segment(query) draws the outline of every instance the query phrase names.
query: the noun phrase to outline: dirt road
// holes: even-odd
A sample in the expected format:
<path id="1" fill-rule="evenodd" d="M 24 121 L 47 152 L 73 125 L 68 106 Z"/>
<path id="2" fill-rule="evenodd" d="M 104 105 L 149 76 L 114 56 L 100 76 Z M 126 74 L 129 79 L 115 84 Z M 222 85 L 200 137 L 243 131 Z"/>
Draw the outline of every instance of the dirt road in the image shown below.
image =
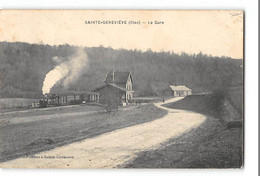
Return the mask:
<path id="1" fill-rule="evenodd" d="M 182 110 L 169 109 L 161 106 L 163 103 L 155 103 L 155 106 L 162 108 L 169 112 L 162 118 L 150 122 L 137 125 L 121 129 L 95 137 L 61 147 L 32 156 L 28 156 L 27 158 L 20 158 L 4 163 L 0 163 L 0 166 L 6 168 L 84 168 L 114 168 L 126 162 L 130 161 L 136 157 L 138 152 L 159 148 L 161 143 L 165 142 L 171 138 L 180 136 L 182 134 L 192 129 L 197 127 L 205 121 L 206 117 L 200 114 L 195 113 Z M 182 98 L 174 98 L 164 102 L 167 103 L 177 101 Z"/>

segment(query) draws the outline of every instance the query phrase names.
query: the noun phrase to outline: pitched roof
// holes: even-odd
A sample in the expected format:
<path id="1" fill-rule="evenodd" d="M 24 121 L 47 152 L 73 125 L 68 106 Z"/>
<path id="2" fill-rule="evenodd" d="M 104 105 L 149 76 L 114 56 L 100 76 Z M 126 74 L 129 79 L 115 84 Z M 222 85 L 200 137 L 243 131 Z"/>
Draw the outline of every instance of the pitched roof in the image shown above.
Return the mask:
<path id="1" fill-rule="evenodd" d="M 107 83 L 109 84 L 105 84 L 101 86 L 96 88 L 93 90 L 91 91 L 96 92 L 97 92 L 101 89 L 107 86 L 111 86 L 125 92 L 126 91 L 128 91 L 126 89 L 117 85 L 112 83 Z"/>
<path id="2" fill-rule="evenodd" d="M 129 72 L 124 72 L 114 71 L 110 71 L 107 75 L 104 82 L 107 83 L 111 83 L 124 84 L 126 83 L 129 76 L 130 75 L 132 74 Z M 114 73 L 114 77 L 113 75 Z"/>
<path id="3" fill-rule="evenodd" d="M 183 85 L 179 85 L 175 86 L 174 85 L 170 85 L 170 87 L 173 91 L 180 90 L 192 90 L 187 87 Z"/>
<path id="4" fill-rule="evenodd" d="M 116 84 L 110 83 L 108 84 L 123 91 L 128 91 L 126 89 Z"/>

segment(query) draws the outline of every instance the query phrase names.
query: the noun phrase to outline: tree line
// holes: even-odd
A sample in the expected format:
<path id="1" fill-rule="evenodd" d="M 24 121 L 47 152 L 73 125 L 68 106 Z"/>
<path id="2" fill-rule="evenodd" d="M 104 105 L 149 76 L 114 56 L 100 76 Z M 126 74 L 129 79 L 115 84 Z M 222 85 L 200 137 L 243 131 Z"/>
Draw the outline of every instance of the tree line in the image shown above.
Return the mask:
<path id="1" fill-rule="evenodd" d="M 201 53 L 192 55 L 184 53 L 179 54 L 172 52 L 153 52 L 152 50 L 142 51 L 137 49 L 133 50 L 106 48 L 102 46 L 98 47 L 85 47 L 84 49 L 88 56 L 88 65 L 81 77 L 76 80 L 71 84 L 66 89 L 75 91 L 80 90 L 90 91 L 98 86 L 102 85 L 106 75 L 110 70 L 121 71 L 131 71 L 134 83 L 133 88 L 135 91 L 135 96 L 161 96 L 163 92 L 167 88 L 169 84 L 173 84 L 186 85 L 195 92 L 203 92 L 203 91 L 224 89 L 228 87 L 239 86 L 243 85 L 242 78 L 243 78 L 242 59 L 233 59 L 229 57 L 215 57 Z M 42 96 L 42 86 L 45 75 L 57 65 L 53 57 L 59 57 L 65 60 L 74 54 L 78 46 L 71 46 L 67 44 L 54 46 L 39 44 L 32 44 L 20 42 L 11 43 L 9 42 L 0 42 L 0 97 L 11 97 L 38 98 Z M 61 90 L 65 89 L 62 85 L 58 83 L 53 89 L 57 89 Z"/>

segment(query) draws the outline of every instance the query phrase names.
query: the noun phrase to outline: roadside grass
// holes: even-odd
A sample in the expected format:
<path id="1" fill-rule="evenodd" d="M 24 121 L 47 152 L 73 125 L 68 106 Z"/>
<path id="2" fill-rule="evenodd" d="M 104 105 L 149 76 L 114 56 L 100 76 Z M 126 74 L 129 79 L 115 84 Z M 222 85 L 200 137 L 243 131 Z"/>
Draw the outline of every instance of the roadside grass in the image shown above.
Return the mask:
<path id="1" fill-rule="evenodd" d="M 232 96 L 228 93 L 221 91 L 221 92 L 216 91 L 215 93 L 202 95 L 192 95 L 185 97 L 183 100 L 173 103 L 162 105 L 169 108 L 173 108 L 193 111 L 207 115 L 211 116 L 215 118 L 224 123 L 229 121 L 238 120 L 242 121 L 242 114 L 232 105 L 234 104 L 230 102 Z M 240 99 L 241 100 L 240 102 L 236 102 L 236 104 L 240 104 L 242 108 L 242 99 Z"/>
<path id="2" fill-rule="evenodd" d="M 174 103 L 165 104 L 166 107 L 180 109 L 195 111 L 207 115 L 207 120 L 202 125 L 175 139 L 174 138 L 163 144 L 159 148 L 155 150 L 142 152 L 138 154 L 138 157 L 134 159 L 134 160 L 117 167 L 134 168 L 241 168 L 243 164 L 243 131 L 242 126 L 228 127 L 225 120 L 230 118 L 224 116 L 231 115 L 225 111 L 234 111 L 229 107 L 223 106 L 223 104 L 225 97 L 218 94 L 211 95 L 196 95 L 185 97 L 184 99 Z M 239 115 L 239 113 L 230 113 L 233 115 Z"/>
<path id="3" fill-rule="evenodd" d="M 160 145 L 159 149 L 147 151 L 140 153 L 137 158 L 134 160 L 117 167 L 124 168 L 240 168 L 242 165 L 242 150 L 241 129 L 233 128 L 235 129 L 227 129 L 223 128 L 217 120 L 213 118 L 207 118 L 207 120 L 199 127 L 183 135 L 178 138 L 169 140 L 169 141 Z"/>
<path id="4" fill-rule="evenodd" d="M 241 86 L 237 86 L 235 87 L 231 87 L 228 89 L 227 90 L 229 97 L 229 99 L 232 104 L 237 111 L 241 114 L 243 113 L 243 108 L 242 110 L 243 106 L 242 104 L 243 100 L 243 87 Z"/>
<path id="5" fill-rule="evenodd" d="M 134 97 L 133 100 L 139 103 L 154 103 L 162 101 L 162 98 L 160 97 L 154 96 L 156 97 Z"/>
<path id="6" fill-rule="evenodd" d="M 0 162 L 2 162 L 28 155 L 32 155 L 42 151 L 50 150 L 51 149 L 78 141 L 93 137 L 119 129 L 155 120 L 164 116 L 167 112 L 154 106 L 153 104 L 146 104 L 148 105 L 137 106 L 126 110 L 123 108 L 119 111 L 108 114 L 101 110 L 94 114 L 61 117 L 63 113 L 59 113 L 59 109 L 54 109 L 47 112 L 50 113 L 55 114 L 59 117 L 57 118 L 45 120 L 40 120 L 26 123 L 12 124 L 0 127 Z M 73 110 L 82 111 L 90 110 L 87 108 L 82 106 L 78 106 Z M 38 112 L 31 112 L 35 115 L 39 115 L 40 112 L 43 116 L 46 112 L 44 111 L 40 111 Z M 31 113 L 26 114 L 23 114 L 25 117 Z M 71 109 L 69 112 L 73 112 Z M 8 118 L 13 118 L 9 116 Z"/>

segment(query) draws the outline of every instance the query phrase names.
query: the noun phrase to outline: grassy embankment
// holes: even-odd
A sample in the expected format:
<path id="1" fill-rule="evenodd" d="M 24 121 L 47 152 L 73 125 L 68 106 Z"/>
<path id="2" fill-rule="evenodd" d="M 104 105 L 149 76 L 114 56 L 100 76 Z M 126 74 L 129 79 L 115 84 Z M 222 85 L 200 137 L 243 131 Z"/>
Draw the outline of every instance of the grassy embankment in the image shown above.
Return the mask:
<path id="1" fill-rule="evenodd" d="M 201 113 L 207 115 L 207 120 L 199 127 L 176 139 L 172 139 L 162 145 L 160 149 L 140 153 L 136 159 L 119 167 L 136 168 L 240 168 L 242 164 L 243 148 L 242 150 L 243 140 L 243 132 L 241 122 L 232 126 L 232 122 L 241 120 L 242 116 L 242 91 L 238 87 L 236 92 L 232 89 L 226 93 L 216 93 L 208 95 L 194 95 L 186 97 L 182 100 L 175 103 L 167 104 L 166 107 L 172 108 L 189 110 Z M 230 102 L 235 99 L 237 101 Z M 232 97 L 234 96 L 241 96 L 239 97 Z"/>
<path id="2" fill-rule="evenodd" d="M 74 142 L 93 137 L 109 132 L 122 128 L 151 121 L 163 117 L 167 112 L 158 108 L 151 104 L 140 106 L 133 106 L 120 108 L 119 112 L 113 112 L 109 114 L 105 113 L 103 108 L 98 106 L 86 106 L 82 105 L 65 108 L 51 108 L 44 110 L 23 112 L 23 113 L 0 114 L 1 118 L 0 133 L 0 162 L 9 160 L 27 155 L 33 154 L 51 149 Z M 18 123 L 15 124 L 11 122 L 15 119 Z M 86 114 L 89 111 L 95 112 L 94 113 Z M 26 122 L 22 121 L 27 118 Z M 51 119 L 47 117 L 51 115 Z"/>
<path id="3" fill-rule="evenodd" d="M 38 102 L 40 101 L 37 99 L 18 98 L 0 98 L 0 112 L 3 112 L 12 110 L 16 109 L 16 110 L 20 109 L 24 108 L 22 109 L 29 108 L 27 107 L 33 103 Z"/>

